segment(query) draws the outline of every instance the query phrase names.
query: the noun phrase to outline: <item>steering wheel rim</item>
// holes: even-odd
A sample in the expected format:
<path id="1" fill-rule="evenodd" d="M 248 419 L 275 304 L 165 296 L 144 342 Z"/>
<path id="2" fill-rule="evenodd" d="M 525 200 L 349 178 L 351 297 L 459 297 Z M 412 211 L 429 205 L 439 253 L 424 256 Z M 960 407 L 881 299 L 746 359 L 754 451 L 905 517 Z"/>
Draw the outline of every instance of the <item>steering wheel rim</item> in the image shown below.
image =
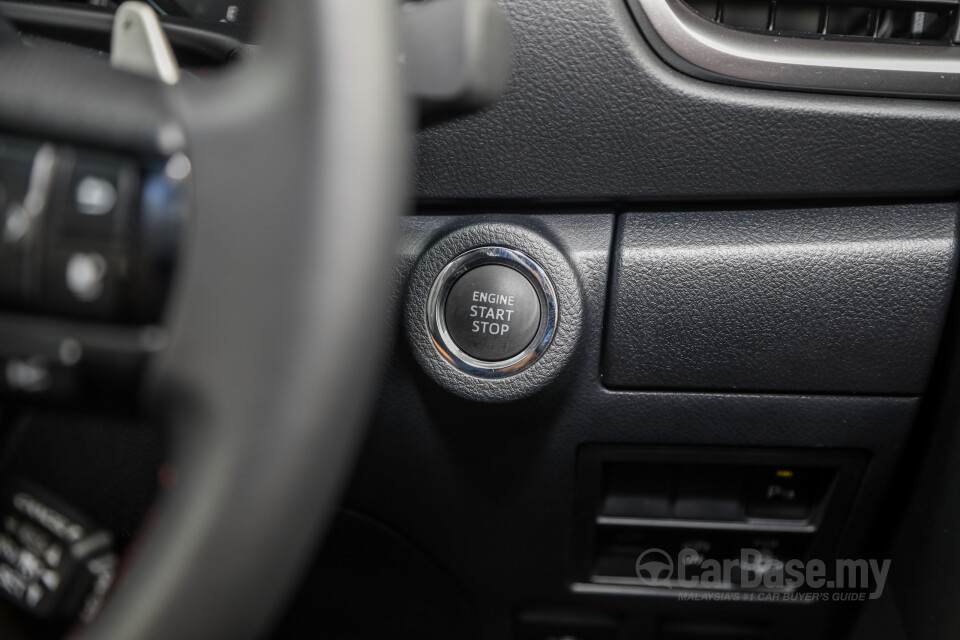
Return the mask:
<path id="1" fill-rule="evenodd" d="M 380 0 L 313 0 L 269 3 L 261 52 L 219 80 L 168 87 L 50 51 L 18 51 L 0 64 L 0 79 L 11 79 L 0 99 L 0 127 L 47 137 L 166 154 L 182 148 L 192 161 L 193 206 L 164 324 L 170 329 L 170 346 L 151 363 L 146 398 L 149 417 L 174 430 L 178 485 L 162 500 L 155 519 L 99 619 L 78 634 L 85 639 L 122 640 L 256 637 L 275 614 L 303 571 L 351 465 L 385 333 L 386 285 L 394 217 L 403 207 L 408 119 L 398 58 L 397 4 Z M 71 97 L 73 112 L 52 102 L 65 95 L 56 79 L 83 69 L 85 85 Z"/>

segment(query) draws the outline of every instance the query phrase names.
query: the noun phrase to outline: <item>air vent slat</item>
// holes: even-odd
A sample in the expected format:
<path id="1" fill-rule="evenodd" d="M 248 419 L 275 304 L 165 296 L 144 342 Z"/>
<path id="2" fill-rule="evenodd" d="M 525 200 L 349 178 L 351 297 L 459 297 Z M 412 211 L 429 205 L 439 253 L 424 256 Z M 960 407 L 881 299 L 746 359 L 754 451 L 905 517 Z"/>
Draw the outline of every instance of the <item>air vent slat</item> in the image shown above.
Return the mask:
<path id="1" fill-rule="evenodd" d="M 794 2 L 785 2 L 781 1 L 776 8 L 774 19 L 774 30 L 792 32 L 818 33 L 822 30 L 821 6 L 817 4 Z"/>
<path id="2" fill-rule="evenodd" d="M 960 27 L 957 0 L 836 0 L 823 4 L 792 0 L 689 0 L 690 6 L 707 18 L 733 28 L 791 36 L 859 39 L 864 40 L 954 44 L 960 41 Z"/>

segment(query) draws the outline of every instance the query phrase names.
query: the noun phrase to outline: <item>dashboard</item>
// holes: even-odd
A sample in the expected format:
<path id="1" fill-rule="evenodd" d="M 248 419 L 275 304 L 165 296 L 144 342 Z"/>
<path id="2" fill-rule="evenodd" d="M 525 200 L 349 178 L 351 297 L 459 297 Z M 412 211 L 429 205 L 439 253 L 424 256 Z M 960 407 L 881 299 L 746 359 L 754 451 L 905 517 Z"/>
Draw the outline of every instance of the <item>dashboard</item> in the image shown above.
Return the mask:
<path id="1" fill-rule="evenodd" d="M 404 42 L 395 69 L 413 109 L 408 214 L 397 223 L 393 268 L 375 302 L 390 343 L 381 349 L 382 375 L 367 404 L 366 435 L 318 556 L 298 568 L 299 587 L 265 638 L 410 637 L 479 640 L 921 639 L 956 636 L 947 610 L 958 594 L 948 561 L 959 527 L 952 516 L 960 374 L 957 284 L 960 237 L 960 6 L 953 0 L 865 0 L 853 2 L 614 0 L 431 0 L 402 13 Z M 64 365 L 64 397 L 36 397 L 27 389 L 2 389 L 24 416 L 10 440 L 13 473 L 37 476 L 131 548 L 152 498 L 177 482 L 163 446 L 134 409 L 105 412 L 112 393 L 137 387 L 148 360 L 166 348 L 155 336 L 177 268 L 176 237 L 193 229 L 156 223 L 180 215 L 190 222 L 187 145 L 173 154 L 144 122 L 124 118 L 122 102 L 95 110 L 88 91 L 68 101 L 95 123 L 88 132 L 46 145 L 18 129 L 8 142 L 0 131 L 0 153 L 17 154 L 19 187 L 1 195 L 25 201 L 32 188 L 25 157 L 51 173 L 50 230 L 33 247 L 69 265 L 66 247 L 84 249 L 73 279 L 83 284 L 107 267 L 88 256 L 98 246 L 121 252 L 115 236 L 138 228 L 113 307 L 92 305 L 91 288 L 60 291 L 50 308 L 40 293 L 17 301 L 21 313 L 59 313 L 93 358 L 77 369 Z M 257 0 L 149 0 L 186 81 L 172 90 L 215 87 L 206 116 L 235 116 L 229 97 L 259 103 L 230 84 L 204 83 L 256 54 Z M 116 2 L 0 2 L 0 8 L 30 47 L 65 47 L 83 59 L 107 57 Z M 254 177 L 218 166 L 203 176 L 228 196 L 250 184 L 304 180 L 315 192 L 322 166 L 303 165 L 304 133 L 255 120 L 243 132 L 258 144 L 222 143 L 238 166 L 267 149 Z M 775 582 L 793 562 L 882 567 L 856 588 Z M 209 340 L 247 318 L 280 322 L 257 299 L 239 312 L 219 308 Z M 125 222 L 94 229 L 81 209 L 103 207 L 105 192 L 122 198 Z M 270 241 L 276 205 L 257 191 L 247 223 Z M 31 323 L 10 323 L 0 348 L 25 350 Z M 72 480 L 113 474 L 131 479 L 84 492 Z M 87 454 L 81 464 L 64 448 L 46 460 L 43 445 L 60 438 Z M 0 352 L 29 383 L 30 354 Z M 745 548 L 756 555 L 716 578 L 709 568 L 740 559 Z M 240 270 L 270 295 L 283 286 Z M 260 78 L 259 91 L 281 92 L 284 85 Z M 89 443 L 70 429 L 95 424 Z M 353 253 L 337 267 L 345 274 L 360 262 Z M 126 341 L 101 339 L 102 324 Z M 231 222 L 229 208 L 206 211 Z M 258 519 L 244 511 L 242 531 Z M 44 347 L 61 359 L 59 342 Z"/>

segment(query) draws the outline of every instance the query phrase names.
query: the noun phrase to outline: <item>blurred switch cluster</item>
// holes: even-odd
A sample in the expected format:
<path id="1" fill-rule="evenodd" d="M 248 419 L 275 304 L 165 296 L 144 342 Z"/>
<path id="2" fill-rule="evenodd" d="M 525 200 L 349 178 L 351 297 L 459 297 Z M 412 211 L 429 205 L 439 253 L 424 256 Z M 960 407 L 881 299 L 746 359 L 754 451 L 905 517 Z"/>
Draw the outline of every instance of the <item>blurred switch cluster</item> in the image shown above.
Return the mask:
<path id="1" fill-rule="evenodd" d="M 142 157 L 48 142 L 0 136 L 0 383 L 0 392 L 37 397 L 77 397 L 79 368 L 96 369 L 102 389 L 112 390 L 116 382 L 130 380 L 142 353 L 156 348 L 155 333 L 142 331 L 158 322 L 177 254 L 187 201 L 191 162 L 182 153 L 169 157 Z"/>
<path id="2" fill-rule="evenodd" d="M 71 618 L 78 614 L 87 621 L 95 616 L 114 580 L 116 561 L 111 534 L 102 530 L 61 500 L 38 487 L 18 481 L 3 492 L 2 513 L 0 517 L 0 593 L 4 598 L 41 618 Z"/>
<path id="3" fill-rule="evenodd" d="M 0 244 L 0 296 L 5 306 L 101 320 L 123 319 L 130 316 L 129 289 L 134 277 L 134 233 L 139 206 L 140 170 L 135 160 L 99 152 L 80 151 L 67 147 L 5 140 L 0 143 L 0 213 L 2 217 L 2 240 Z"/>

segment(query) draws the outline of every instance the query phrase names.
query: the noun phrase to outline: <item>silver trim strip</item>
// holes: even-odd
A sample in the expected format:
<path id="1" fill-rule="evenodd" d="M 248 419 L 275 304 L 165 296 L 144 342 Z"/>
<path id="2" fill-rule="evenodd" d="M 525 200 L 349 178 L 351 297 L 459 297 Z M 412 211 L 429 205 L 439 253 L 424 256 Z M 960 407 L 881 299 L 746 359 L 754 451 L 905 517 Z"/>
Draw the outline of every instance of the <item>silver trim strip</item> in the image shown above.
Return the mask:
<path id="1" fill-rule="evenodd" d="M 555 334 L 559 318 L 556 293 L 551 281 L 544 270 L 532 259 L 523 252 L 502 247 L 489 246 L 470 250 L 458 256 L 439 273 L 431 287 L 427 304 L 427 327 L 433 343 L 442 356 L 452 365 L 463 372 L 482 378 L 500 378 L 515 374 L 528 367 L 540 357 L 550 344 Z M 445 306 L 448 294 L 460 276 L 473 268 L 492 264 L 500 264 L 514 268 L 532 281 L 540 298 L 541 318 L 537 334 L 525 349 L 508 360 L 490 362 L 479 360 L 462 351 L 456 344 L 448 332 L 445 319 Z"/>
<path id="2" fill-rule="evenodd" d="M 890 94 L 960 99 L 960 46 L 848 41 L 783 36 L 739 30 L 712 21 L 700 15 L 680 0 L 627 0 L 645 34 L 661 55 L 680 70 L 702 78 L 742 84 L 846 93 Z"/>
<path id="3" fill-rule="evenodd" d="M 816 525 L 809 522 L 805 522 L 753 519 L 742 521 L 679 520 L 659 518 L 645 518 L 610 516 L 598 516 L 595 521 L 597 525 L 606 526 L 649 528 L 670 528 L 696 530 L 766 532 L 797 534 L 815 533 L 817 529 Z"/>

